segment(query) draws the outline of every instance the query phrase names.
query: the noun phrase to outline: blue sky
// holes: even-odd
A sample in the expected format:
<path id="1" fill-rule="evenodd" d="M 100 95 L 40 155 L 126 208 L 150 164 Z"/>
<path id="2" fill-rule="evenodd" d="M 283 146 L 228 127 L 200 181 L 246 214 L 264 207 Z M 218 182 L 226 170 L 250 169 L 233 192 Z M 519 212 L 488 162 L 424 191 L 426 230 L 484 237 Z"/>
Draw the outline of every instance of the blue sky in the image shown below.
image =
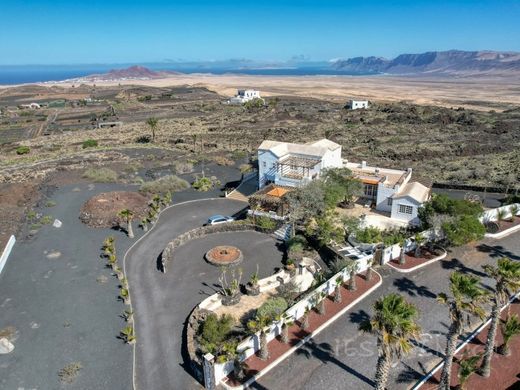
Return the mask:
<path id="1" fill-rule="evenodd" d="M 334 1 L 281 0 L 201 1 L 150 0 L 146 1 L 75 0 L 7 0 L 0 8 L 0 64 L 136 63 L 162 61 L 166 59 L 203 60 L 238 58 L 265 60 L 285 60 L 295 55 L 303 55 L 314 60 L 370 55 L 392 57 L 398 54 L 451 49 L 477 50 L 486 49 L 520 51 L 520 0 L 492 1 L 467 0 L 449 1 L 438 0 L 352 1 L 348 0 Z"/>

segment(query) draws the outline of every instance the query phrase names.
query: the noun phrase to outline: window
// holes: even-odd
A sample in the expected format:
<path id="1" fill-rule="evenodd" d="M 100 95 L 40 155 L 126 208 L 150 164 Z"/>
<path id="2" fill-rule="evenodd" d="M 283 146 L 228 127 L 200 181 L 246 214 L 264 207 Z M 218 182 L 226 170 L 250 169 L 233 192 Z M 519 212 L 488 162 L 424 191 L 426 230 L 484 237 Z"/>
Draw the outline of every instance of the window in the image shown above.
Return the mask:
<path id="1" fill-rule="evenodd" d="M 374 197 L 374 199 L 377 195 L 377 186 L 370 184 L 364 184 L 364 195 L 367 197 Z"/>
<path id="2" fill-rule="evenodd" d="M 277 164 L 278 163 L 274 162 L 273 161 L 272 166 L 273 169 L 276 168 Z"/>
<path id="3" fill-rule="evenodd" d="M 392 198 L 388 198 L 387 200 L 387 204 L 388 206 L 392 206 L 392 203 L 393 199 Z"/>
<path id="4" fill-rule="evenodd" d="M 400 204 L 399 207 L 399 212 L 403 214 L 410 214 L 410 216 L 413 212 L 413 208 L 412 206 L 404 205 Z"/>
<path id="5" fill-rule="evenodd" d="M 266 168 L 266 163 L 264 160 L 262 163 L 263 168 Z"/>

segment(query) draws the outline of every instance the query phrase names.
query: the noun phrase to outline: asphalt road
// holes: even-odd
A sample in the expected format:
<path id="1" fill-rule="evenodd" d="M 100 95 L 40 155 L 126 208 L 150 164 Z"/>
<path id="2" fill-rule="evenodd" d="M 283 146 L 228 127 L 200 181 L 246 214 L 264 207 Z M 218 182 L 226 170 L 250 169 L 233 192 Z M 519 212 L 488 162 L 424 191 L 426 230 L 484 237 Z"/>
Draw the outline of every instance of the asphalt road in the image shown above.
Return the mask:
<path id="1" fill-rule="evenodd" d="M 372 305 L 379 297 L 394 292 L 399 292 L 419 308 L 421 316 L 419 321 L 423 334 L 419 344 L 410 355 L 392 369 L 388 389 L 403 389 L 412 384 L 438 362 L 444 351 L 449 320 L 447 308 L 436 302 L 435 297 L 439 292 L 448 291 L 450 273 L 455 270 L 483 277 L 483 284 L 489 287 L 494 285 L 482 272 L 481 265 L 496 262 L 496 259 L 505 256 L 520 261 L 520 234 L 517 233 L 501 240 L 486 240 L 477 246 L 459 248 L 448 254 L 445 260 L 435 263 L 413 273 L 405 274 L 399 273 L 387 267 L 379 270 L 383 277 L 383 285 L 343 317 L 334 323 L 308 344 L 263 377 L 253 388 L 274 390 L 301 389 L 313 390 L 318 389 L 372 389 L 377 355 L 377 351 L 374 337 L 358 332 L 358 323 L 372 314 Z M 475 320 L 472 325 L 477 326 L 479 321 Z"/>
<path id="2" fill-rule="evenodd" d="M 173 263 L 169 265 L 167 274 L 162 274 L 157 268 L 157 259 L 167 243 L 183 232 L 202 225 L 212 214 L 224 214 L 231 215 L 243 208 L 246 203 L 225 199 L 195 201 L 176 205 L 164 211 L 154 229 L 131 248 L 126 257 L 126 271 L 131 291 L 132 305 L 135 312 L 135 327 L 137 339 L 135 377 L 137 390 L 188 389 L 200 389 L 200 384 L 185 370 L 182 352 L 182 339 L 185 322 L 192 309 L 201 301 L 215 292 L 214 283 L 218 283 L 219 269 L 205 262 L 203 258 L 204 254 L 215 245 L 235 245 L 243 251 L 244 261 L 239 265 L 243 269 L 245 281 L 255 270 L 258 263 L 260 277 L 271 275 L 275 267 L 280 267 L 283 254 L 278 248 L 274 239 L 267 235 L 253 232 L 222 233 L 191 241 L 177 249 Z"/>

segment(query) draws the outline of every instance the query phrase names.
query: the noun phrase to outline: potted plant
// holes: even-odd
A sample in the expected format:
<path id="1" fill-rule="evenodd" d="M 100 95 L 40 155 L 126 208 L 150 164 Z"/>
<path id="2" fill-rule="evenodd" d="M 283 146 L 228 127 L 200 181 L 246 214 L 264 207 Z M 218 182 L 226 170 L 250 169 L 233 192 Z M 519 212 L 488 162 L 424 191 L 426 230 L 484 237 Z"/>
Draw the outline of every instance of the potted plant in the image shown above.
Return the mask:
<path id="1" fill-rule="evenodd" d="M 237 304 L 240 300 L 241 297 L 240 292 L 240 282 L 242 275 L 242 271 L 240 268 L 238 271 L 238 275 L 235 274 L 235 270 L 233 269 L 230 274 L 231 279 L 229 281 L 227 275 L 227 270 L 224 266 L 222 269 L 221 276 L 219 277 L 220 287 L 221 285 L 220 293 L 222 296 L 221 301 L 224 306 L 231 306 Z"/>
<path id="2" fill-rule="evenodd" d="M 246 286 L 246 291 L 247 295 L 252 296 L 256 296 L 260 294 L 260 290 L 258 272 L 258 266 L 257 264 L 257 269 L 255 273 L 252 274 Z"/>

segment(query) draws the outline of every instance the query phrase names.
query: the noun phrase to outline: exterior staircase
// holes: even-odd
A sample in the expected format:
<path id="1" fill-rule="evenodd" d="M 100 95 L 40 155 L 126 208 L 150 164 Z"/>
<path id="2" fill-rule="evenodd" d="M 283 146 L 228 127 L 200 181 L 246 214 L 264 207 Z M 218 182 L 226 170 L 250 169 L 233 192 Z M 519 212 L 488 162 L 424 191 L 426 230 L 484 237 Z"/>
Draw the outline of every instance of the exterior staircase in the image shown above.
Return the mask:
<path id="1" fill-rule="evenodd" d="M 287 242 L 290 238 L 292 225 L 288 223 L 283 225 L 277 230 L 273 233 L 276 238 L 282 241 L 283 241 Z"/>

